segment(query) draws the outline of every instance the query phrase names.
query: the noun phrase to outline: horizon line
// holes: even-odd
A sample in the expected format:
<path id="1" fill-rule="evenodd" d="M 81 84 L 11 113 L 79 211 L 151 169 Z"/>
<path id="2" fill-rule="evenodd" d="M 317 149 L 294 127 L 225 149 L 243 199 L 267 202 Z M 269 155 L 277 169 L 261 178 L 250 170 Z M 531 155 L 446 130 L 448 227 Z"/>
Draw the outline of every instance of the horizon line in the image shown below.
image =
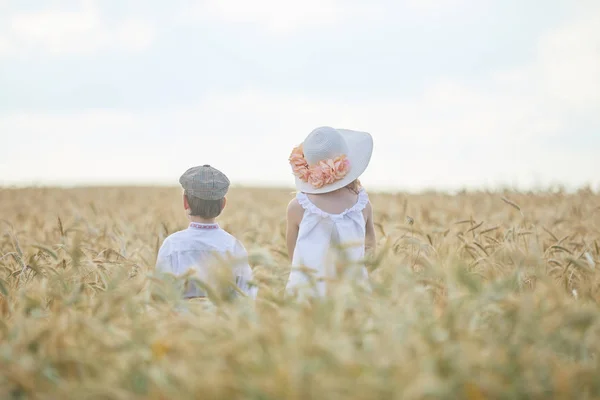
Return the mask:
<path id="1" fill-rule="evenodd" d="M 600 181 L 595 186 L 591 183 L 579 185 L 569 185 L 558 182 L 553 184 L 543 185 L 520 185 L 508 184 L 486 185 L 465 185 L 457 187 L 429 186 L 424 186 L 420 188 L 412 188 L 399 186 L 393 187 L 389 185 L 364 185 L 369 192 L 386 194 L 402 193 L 419 194 L 430 193 L 451 194 L 475 192 L 500 193 L 504 192 L 525 193 L 575 193 L 588 190 L 595 194 L 600 194 Z M 57 182 L 35 183 L 8 183 L 0 181 L 0 190 L 48 189 L 68 190 L 79 189 L 126 188 L 151 188 L 182 189 L 177 183 L 156 182 L 115 182 L 61 183 Z M 277 183 L 254 182 L 256 183 L 241 183 L 231 184 L 230 189 L 259 189 L 286 190 L 295 191 L 294 185 Z"/>

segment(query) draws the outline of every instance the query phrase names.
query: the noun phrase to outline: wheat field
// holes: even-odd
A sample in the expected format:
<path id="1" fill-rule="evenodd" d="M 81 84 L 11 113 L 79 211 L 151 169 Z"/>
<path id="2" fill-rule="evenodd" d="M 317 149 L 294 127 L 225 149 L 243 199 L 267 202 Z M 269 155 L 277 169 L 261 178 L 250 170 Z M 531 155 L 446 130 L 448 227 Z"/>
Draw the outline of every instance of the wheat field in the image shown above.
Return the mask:
<path id="1" fill-rule="evenodd" d="M 187 226 L 179 188 L 142 188 L 0 189 L 0 398 L 7 399 L 549 399 L 600 399 L 600 195 L 586 189 L 575 193 L 427 193 L 416 195 L 371 193 L 378 234 L 377 257 L 367 260 L 373 287 L 368 293 L 347 282 L 332 282 L 328 299 L 303 305 L 285 298 L 282 291 L 289 269 L 285 249 L 285 208 L 292 195 L 289 190 L 233 188 L 220 226 L 242 240 L 248 250 L 259 292 L 256 302 L 218 297 L 212 310 L 181 302 L 176 281 L 154 275 L 153 266 L 158 248 L 166 236 Z"/>

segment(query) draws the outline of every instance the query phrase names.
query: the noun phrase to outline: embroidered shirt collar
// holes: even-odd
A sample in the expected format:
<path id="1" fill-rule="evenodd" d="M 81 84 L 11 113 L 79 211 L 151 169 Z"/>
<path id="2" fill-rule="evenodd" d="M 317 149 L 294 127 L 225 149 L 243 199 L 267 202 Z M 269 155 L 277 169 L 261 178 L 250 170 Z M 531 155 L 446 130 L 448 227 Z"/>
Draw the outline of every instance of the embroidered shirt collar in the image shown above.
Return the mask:
<path id="1" fill-rule="evenodd" d="M 189 228 L 194 229 L 219 229 L 219 225 L 217 223 L 209 224 L 193 222 L 191 222 L 189 226 Z"/>

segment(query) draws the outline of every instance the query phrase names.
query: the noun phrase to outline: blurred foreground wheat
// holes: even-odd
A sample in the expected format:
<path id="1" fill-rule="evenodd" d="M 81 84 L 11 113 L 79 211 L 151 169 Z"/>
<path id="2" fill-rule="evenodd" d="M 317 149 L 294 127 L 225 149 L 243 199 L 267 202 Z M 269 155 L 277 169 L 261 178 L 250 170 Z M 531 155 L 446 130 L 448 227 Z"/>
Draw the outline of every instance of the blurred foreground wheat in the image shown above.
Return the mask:
<path id="1" fill-rule="evenodd" d="M 549 399 L 600 399 L 600 196 L 585 190 L 573 195 L 497 193 L 398 195 L 373 195 L 379 239 L 378 256 L 369 262 L 374 290 L 369 294 L 342 282 L 333 285 L 333 294 L 324 302 L 300 305 L 283 298 L 282 292 L 289 269 L 285 256 L 284 213 L 290 193 L 276 190 L 233 189 L 221 226 L 241 239 L 247 246 L 260 290 L 257 302 L 220 303 L 213 311 L 180 302 L 176 283 L 153 276 L 154 257 L 164 237 L 187 226 L 178 189 L 144 188 L 90 188 L 82 189 L 0 189 L 0 398 L 15 399 L 411 399 Z"/>

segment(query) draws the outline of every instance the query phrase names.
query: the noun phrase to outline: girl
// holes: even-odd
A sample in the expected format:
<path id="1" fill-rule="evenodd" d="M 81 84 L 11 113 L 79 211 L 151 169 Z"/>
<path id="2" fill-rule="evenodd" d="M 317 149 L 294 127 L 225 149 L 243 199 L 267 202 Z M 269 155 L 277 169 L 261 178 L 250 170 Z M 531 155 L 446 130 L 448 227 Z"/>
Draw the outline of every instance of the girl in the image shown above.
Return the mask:
<path id="1" fill-rule="evenodd" d="M 294 149 L 289 160 L 296 179 L 297 197 L 290 202 L 287 212 L 287 240 L 288 254 L 292 261 L 292 270 L 285 290 L 289 293 L 297 292 L 301 289 L 316 289 L 319 296 L 323 296 L 326 291 L 326 278 L 341 277 L 336 271 L 335 255 L 342 255 L 345 278 L 368 282 L 367 270 L 362 262 L 366 252 L 375 251 L 375 236 L 372 208 L 367 194 L 358 181 L 359 176 L 365 171 L 372 155 L 373 145 L 372 137 L 368 133 L 322 127 L 311 132 L 302 144 Z M 311 273 L 316 282 L 311 284 Z"/>

